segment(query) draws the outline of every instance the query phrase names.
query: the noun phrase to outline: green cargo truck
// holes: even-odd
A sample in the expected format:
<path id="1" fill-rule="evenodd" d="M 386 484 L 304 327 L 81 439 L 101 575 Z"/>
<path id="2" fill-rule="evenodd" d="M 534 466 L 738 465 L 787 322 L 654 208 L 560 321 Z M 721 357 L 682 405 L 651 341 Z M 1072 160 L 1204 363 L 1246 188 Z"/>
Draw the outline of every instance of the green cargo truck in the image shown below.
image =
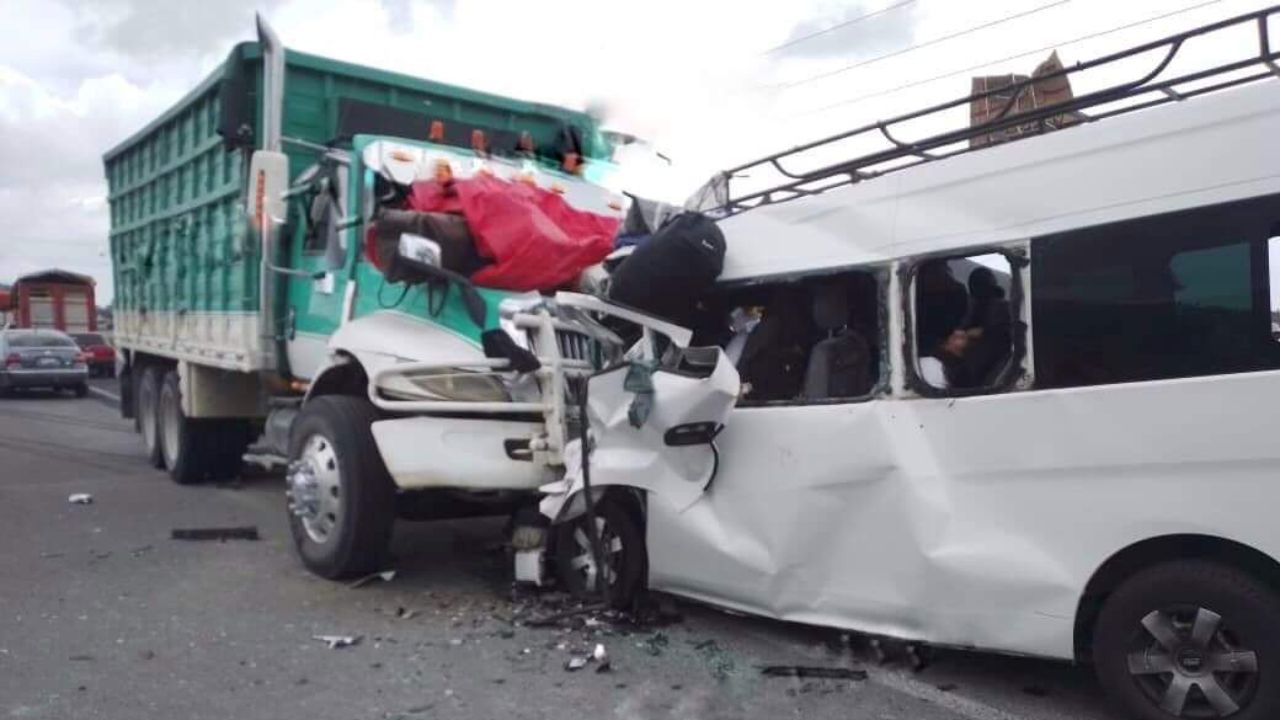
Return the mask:
<path id="1" fill-rule="evenodd" d="M 593 119 L 583 112 L 524 102 L 286 50 L 260 19 L 257 41 L 236 46 L 224 64 L 170 110 L 103 156 L 110 197 L 110 243 L 116 291 L 114 307 L 123 414 L 134 419 L 151 463 L 182 484 L 233 474 L 244 459 L 286 466 L 292 531 L 305 564 L 319 574 L 336 578 L 377 568 L 396 515 L 446 516 L 507 508 L 556 477 L 564 444 L 566 375 L 585 369 L 594 329 L 553 317 L 540 296 L 470 287 L 465 281 L 410 286 L 389 282 L 361 253 L 364 234 L 386 186 L 423 179 L 445 166 L 457 176 L 483 171 L 552 187 L 576 206 L 619 216 L 623 200 L 594 180 L 609 170 L 609 146 Z M 481 333 L 501 328 L 544 361 L 547 371 L 515 377 L 481 350 Z"/>

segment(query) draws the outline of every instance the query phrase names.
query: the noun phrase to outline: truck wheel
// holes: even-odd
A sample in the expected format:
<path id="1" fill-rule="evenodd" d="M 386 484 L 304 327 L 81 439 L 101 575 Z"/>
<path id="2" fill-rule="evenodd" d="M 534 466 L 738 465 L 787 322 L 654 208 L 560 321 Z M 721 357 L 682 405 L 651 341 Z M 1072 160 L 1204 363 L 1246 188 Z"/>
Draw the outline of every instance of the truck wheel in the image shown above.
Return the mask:
<path id="1" fill-rule="evenodd" d="M 182 411 L 179 375 L 176 370 L 171 370 L 165 374 L 161 384 L 158 409 L 160 444 L 166 468 L 172 480 L 183 485 L 194 484 L 206 479 L 211 469 L 209 462 L 210 449 L 217 444 L 216 433 L 207 433 L 204 424 L 187 418 Z"/>
<path id="2" fill-rule="evenodd" d="M 647 564 L 647 554 L 643 534 L 632 515 L 616 496 L 606 495 L 595 504 L 596 525 L 610 589 L 610 598 L 613 605 L 619 608 L 629 607 L 638 596 L 644 584 Z M 582 597 L 600 594 L 600 576 L 592 549 L 586 514 L 555 526 L 554 549 L 558 576 L 572 595 Z"/>
<path id="3" fill-rule="evenodd" d="M 159 424 L 159 409 L 160 369 L 152 366 L 142 368 L 136 387 L 135 413 L 138 419 L 138 428 L 142 438 L 148 461 L 153 467 L 164 468 L 164 459 L 161 447 Z"/>
<path id="4" fill-rule="evenodd" d="M 395 511 L 395 486 L 385 467 L 371 433 L 371 424 L 380 418 L 376 410 L 366 399 L 347 396 L 322 396 L 306 402 L 291 428 L 287 482 L 291 531 L 303 563 L 310 571 L 331 580 L 380 570 L 387 554 Z"/>
<path id="5" fill-rule="evenodd" d="M 1156 565 L 1129 578 L 1104 604 L 1094 631 L 1093 652 L 1097 675 L 1108 692 L 1128 710 L 1128 716 L 1148 720 L 1231 717 L 1237 720 L 1261 720 L 1280 717 L 1280 598 L 1274 590 L 1235 567 L 1202 560 L 1185 560 Z"/>

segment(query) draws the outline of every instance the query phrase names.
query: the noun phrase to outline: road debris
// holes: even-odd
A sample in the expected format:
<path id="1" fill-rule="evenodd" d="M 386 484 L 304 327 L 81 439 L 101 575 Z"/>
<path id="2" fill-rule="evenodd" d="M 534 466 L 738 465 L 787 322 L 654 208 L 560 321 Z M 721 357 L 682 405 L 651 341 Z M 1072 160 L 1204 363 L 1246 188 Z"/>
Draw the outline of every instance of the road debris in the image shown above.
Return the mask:
<path id="1" fill-rule="evenodd" d="M 326 643 L 329 649 L 338 649 L 357 645 L 362 639 L 362 635 L 315 635 L 312 639 Z"/>
<path id="2" fill-rule="evenodd" d="M 665 633 L 661 632 L 656 632 L 637 645 L 645 650 L 650 655 L 655 657 L 662 654 L 669 644 L 669 640 Z"/>
<path id="3" fill-rule="evenodd" d="M 864 680 L 869 676 L 865 670 L 848 668 L 787 665 L 776 665 L 761 668 L 761 674 L 768 677 L 789 677 L 805 679 L 831 679 Z"/>
<path id="4" fill-rule="evenodd" d="M 1022 687 L 1022 692 L 1030 696 L 1037 697 L 1047 697 L 1050 693 L 1048 689 L 1040 685 L 1033 684 Z"/>
<path id="5" fill-rule="evenodd" d="M 362 577 L 350 583 L 347 588 L 354 589 L 362 587 L 372 582 L 377 579 L 388 582 L 394 579 L 397 571 L 393 569 L 376 572 Z"/>
<path id="6" fill-rule="evenodd" d="M 403 620 L 408 620 L 412 618 L 416 615 L 416 611 L 412 609 L 408 609 L 404 607 L 398 607 L 396 611 L 395 618 Z"/>
<path id="7" fill-rule="evenodd" d="M 574 672 L 581 669 L 587 665 L 589 658 L 585 656 L 572 656 L 565 662 L 564 669 L 569 672 Z"/>
<path id="8" fill-rule="evenodd" d="M 592 654 L 592 658 L 597 664 L 596 673 L 607 673 L 612 671 L 611 662 L 605 646 L 601 643 L 597 643 Z"/>
<path id="9" fill-rule="evenodd" d="M 94 499 L 92 495 L 88 493 L 75 493 L 68 496 L 68 504 L 88 505 L 93 503 Z"/>
<path id="10" fill-rule="evenodd" d="M 254 541 L 261 540 L 256 526 L 239 526 L 234 527 L 182 528 L 175 528 L 171 530 L 171 539 L 193 541 L 212 541 L 245 540 Z"/>

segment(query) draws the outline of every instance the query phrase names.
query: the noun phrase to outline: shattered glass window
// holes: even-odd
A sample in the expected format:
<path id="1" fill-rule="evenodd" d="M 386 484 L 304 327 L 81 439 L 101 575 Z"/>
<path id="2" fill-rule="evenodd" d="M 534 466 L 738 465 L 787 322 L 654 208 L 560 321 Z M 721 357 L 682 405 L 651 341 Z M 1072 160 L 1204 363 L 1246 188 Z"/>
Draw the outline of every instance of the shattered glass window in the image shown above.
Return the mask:
<path id="1" fill-rule="evenodd" d="M 998 252 L 971 256 L 926 260 L 917 268 L 914 286 L 915 302 L 916 372 L 925 383 L 939 390 L 971 390 L 995 386 L 1013 353 L 1014 311 L 1010 303 L 1012 274 L 1009 260 Z"/>

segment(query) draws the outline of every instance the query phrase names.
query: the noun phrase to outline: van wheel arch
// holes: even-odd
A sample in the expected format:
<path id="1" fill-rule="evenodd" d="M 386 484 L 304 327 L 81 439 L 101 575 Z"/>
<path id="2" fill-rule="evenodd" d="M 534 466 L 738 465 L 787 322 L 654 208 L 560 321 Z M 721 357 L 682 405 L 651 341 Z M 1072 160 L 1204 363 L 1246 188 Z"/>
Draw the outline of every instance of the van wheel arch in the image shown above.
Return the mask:
<path id="1" fill-rule="evenodd" d="M 1123 581 L 1139 571 L 1167 561 L 1194 559 L 1212 560 L 1244 571 L 1280 593 L 1280 562 L 1255 548 L 1235 541 L 1215 536 L 1195 534 L 1178 534 L 1150 538 L 1133 544 L 1116 552 L 1100 565 L 1089 580 L 1079 601 L 1075 618 L 1074 639 L 1074 651 L 1077 662 L 1090 662 L 1093 631 L 1103 604 L 1109 596 Z"/>

